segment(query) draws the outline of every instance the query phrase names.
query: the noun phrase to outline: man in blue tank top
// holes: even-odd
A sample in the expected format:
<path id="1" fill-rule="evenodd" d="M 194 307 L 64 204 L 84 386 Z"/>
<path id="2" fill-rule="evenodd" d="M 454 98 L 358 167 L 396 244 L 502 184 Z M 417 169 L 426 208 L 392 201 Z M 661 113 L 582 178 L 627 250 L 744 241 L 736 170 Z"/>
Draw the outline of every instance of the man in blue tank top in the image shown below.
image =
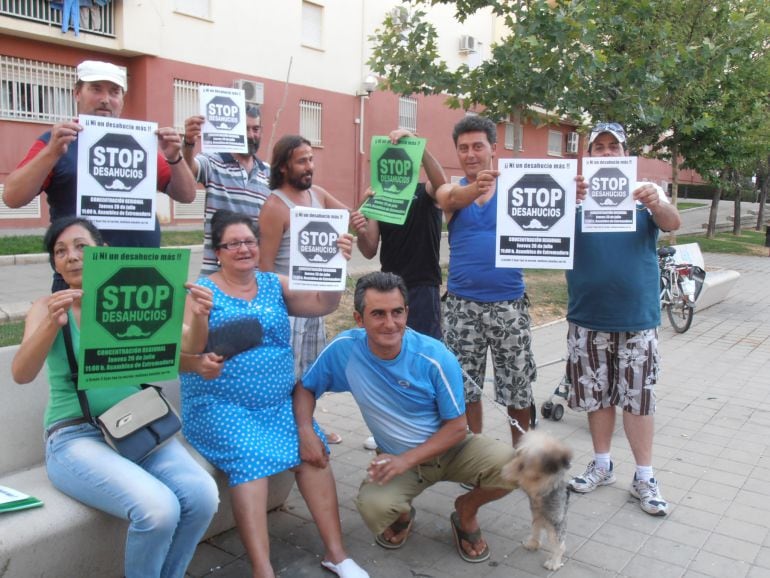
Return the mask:
<path id="1" fill-rule="evenodd" d="M 570 408 L 587 412 L 595 455 L 583 475 L 573 478 L 569 484 L 573 491 L 585 493 L 616 481 L 610 456 L 611 439 L 615 424 L 616 406 L 622 407 L 624 429 L 636 463 L 636 472 L 632 481 L 631 495 L 640 500 L 641 509 L 652 515 L 662 516 L 668 513 L 668 504 L 661 495 L 652 465 L 655 400 L 654 388 L 658 375 L 657 328 L 660 323 L 659 280 L 656 246 L 659 229 L 672 232 L 680 226 L 679 214 L 660 187 L 651 183 L 638 183 L 633 193 L 637 205 L 637 228 L 634 232 L 584 233 L 581 229 L 581 218 L 576 219 L 574 270 L 567 271 L 568 296 L 568 349 L 567 374 L 571 383 L 568 401 Z M 626 136 L 623 127 L 616 123 L 600 123 L 590 132 L 588 156 L 605 157 L 626 155 Z M 578 192 L 578 201 L 586 195 Z"/>
<path id="2" fill-rule="evenodd" d="M 481 396 L 486 368 L 487 351 L 491 350 L 494 367 L 495 401 L 506 407 L 509 417 L 517 421 L 519 426 L 511 425 L 512 443 L 516 444 L 523 430 L 528 429 L 532 402 L 532 384 L 536 376 L 536 367 L 531 348 L 529 305 L 521 269 L 495 267 L 495 243 L 498 171 L 492 169 L 498 128 L 490 119 L 469 115 L 455 125 L 453 136 L 460 164 L 466 176 L 457 184 L 447 184 L 437 190 L 437 201 L 443 210 L 448 223 L 450 252 L 448 280 L 448 293 L 444 309 L 444 341 L 458 358 L 464 375 L 467 421 L 472 432 L 480 433 L 482 429 L 482 411 Z"/>

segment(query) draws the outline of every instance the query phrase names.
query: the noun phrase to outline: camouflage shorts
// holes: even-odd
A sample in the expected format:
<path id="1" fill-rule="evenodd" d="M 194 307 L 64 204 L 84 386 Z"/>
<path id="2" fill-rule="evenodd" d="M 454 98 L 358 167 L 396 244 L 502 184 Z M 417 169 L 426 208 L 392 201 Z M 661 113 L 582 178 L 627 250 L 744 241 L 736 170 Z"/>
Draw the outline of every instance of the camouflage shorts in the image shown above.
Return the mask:
<path id="1" fill-rule="evenodd" d="M 528 408 L 532 402 L 532 384 L 536 378 L 536 367 L 531 347 L 531 323 L 528 310 L 529 300 L 525 294 L 521 299 L 486 303 L 471 301 L 449 294 L 446 300 L 444 310 L 444 342 L 457 357 L 463 370 L 466 402 L 476 402 L 480 400 L 486 371 L 487 350 L 490 348 L 494 370 L 495 402 L 516 409 Z"/>

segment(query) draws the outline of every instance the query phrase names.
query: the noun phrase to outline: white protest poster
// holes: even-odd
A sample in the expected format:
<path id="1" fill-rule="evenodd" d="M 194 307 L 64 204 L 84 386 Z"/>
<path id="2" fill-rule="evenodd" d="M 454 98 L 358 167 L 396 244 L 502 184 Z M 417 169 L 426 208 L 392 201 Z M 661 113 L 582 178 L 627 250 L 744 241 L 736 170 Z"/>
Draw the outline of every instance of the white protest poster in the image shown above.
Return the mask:
<path id="1" fill-rule="evenodd" d="M 500 159 L 498 165 L 499 170 L 497 200 L 496 267 L 512 267 L 558 269 L 571 269 L 573 264 L 577 161 L 573 159 Z"/>
<path id="2" fill-rule="evenodd" d="M 235 153 L 248 153 L 247 141 L 245 97 L 243 89 L 236 89 L 208 86 L 199 86 L 199 99 L 201 110 L 201 114 L 205 119 L 202 129 L 201 141 L 203 152 L 214 153 L 224 152 Z"/>
<path id="3" fill-rule="evenodd" d="M 100 229 L 143 230 L 154 230 L 157 180 L 157 123 L 98 116 L 80 115 L 79 122 L 84 128 L 78 136 L 77 191 L 76 214 L 89 219 Z"/>
<path id="4" fill-rule="evenodd" d="M 345 290 L 347 262 L 337 245 L 337 239 L 348 231 L 349 214 L 347 210 L 335 209 L 319 209 L 308 207 L 296 207 L 290 210 L 290 242 L 289 285 L 290 289 L 331 291 L 340 291 Z"/>
<path id="5" fill-rule="evenodd" d="M 703 256 L 698 243 L 688 243 L 690 244 L 674 245 L 676 252 L 673 256 L 675 263 L 680 264 L 688 264 L 700 267 L 701 269 L 705 269 L 705 264 Z"/>
<path id="6" fill-rule="evenodd" d="M 586 233 L 593 232 L 636 231 L 636 203 L 631 195 L 636 184 L 637 157 L 584 157 L 582 173 L 588 186 L 587 195 L 582 207 L 582 231 Z"/>

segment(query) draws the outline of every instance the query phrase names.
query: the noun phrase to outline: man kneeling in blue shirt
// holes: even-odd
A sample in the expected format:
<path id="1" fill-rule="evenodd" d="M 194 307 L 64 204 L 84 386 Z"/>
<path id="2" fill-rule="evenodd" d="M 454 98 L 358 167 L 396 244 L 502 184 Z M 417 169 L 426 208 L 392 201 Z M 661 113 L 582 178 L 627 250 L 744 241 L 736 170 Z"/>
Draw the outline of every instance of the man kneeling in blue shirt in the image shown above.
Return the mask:
<path id="1" fill-rule="evenodd" d="M 358 509 L 380 546 L 390 549 L 400 548 L 406 541 L 416 518 L 412 500 L 435 482 L 450 481 L 474 485 L 473 489 L 455 500 L 455 509 L 450 518 L 458 554 L 467 562 L 481 562 L 489 558 L 489 548 L 481 534 L 477 518 L 479 507 L 509 494 L 517 485 L 501 478 L 500 469 L 513 458 L 514 448 L 502 442 L 470 433 L 467 428 L 462 375 L 458 360 L 441 342 L 406 327 L 408 311 L 407 290 L 401 278 L 391 273 L 375 272 L 362 277 L 357 283 L 354 296 L 355 318 L 358 328 L 341 333 L 326 347 L 295 388 L 294 409 L 299 428 L 301 459 L 319 467 L 325 466 L 329 458 L 312 428 L 312 416 L 316 399 L 326 392 L 351 392 L 378 446 L 378 455 L 370 464 L 356 501 Z"/>

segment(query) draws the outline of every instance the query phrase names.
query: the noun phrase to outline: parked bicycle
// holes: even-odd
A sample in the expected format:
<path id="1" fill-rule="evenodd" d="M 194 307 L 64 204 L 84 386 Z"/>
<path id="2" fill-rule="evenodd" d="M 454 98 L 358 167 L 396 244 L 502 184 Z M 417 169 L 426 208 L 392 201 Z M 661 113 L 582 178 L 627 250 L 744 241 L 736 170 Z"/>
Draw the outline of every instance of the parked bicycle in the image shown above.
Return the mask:
<path id="1" fill-rule="evenodd" d="M 684 333 L 690 328 L 693 320 L 695 303 L 700 293 L 705 276 L 705 271 L 699 267 L 691 264 L 677 263 L 673 256 L 676 252 L 675 247 L 659 247 L 658 252 L 660 272 L 660 296 L 661 308 L 665 309 L 669 320 L 676 333 Z"/>

